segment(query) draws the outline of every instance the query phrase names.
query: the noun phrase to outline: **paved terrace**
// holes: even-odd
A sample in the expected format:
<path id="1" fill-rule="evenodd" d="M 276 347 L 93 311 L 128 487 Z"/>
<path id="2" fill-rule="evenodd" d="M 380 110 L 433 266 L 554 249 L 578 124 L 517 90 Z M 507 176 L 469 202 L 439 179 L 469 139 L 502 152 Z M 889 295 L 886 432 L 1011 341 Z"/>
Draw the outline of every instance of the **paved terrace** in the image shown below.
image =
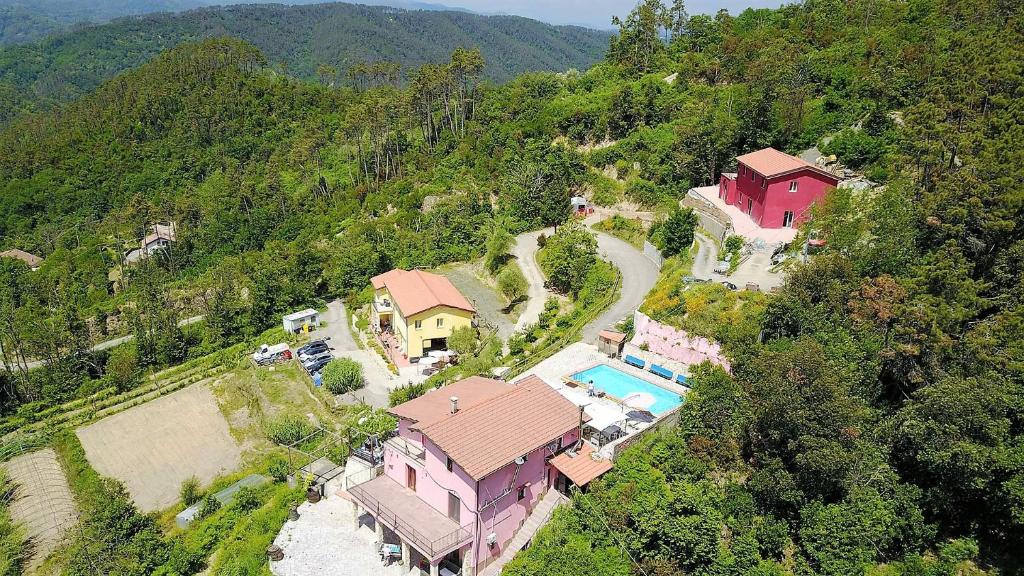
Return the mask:
<path id="1" fill-rule="evenodd" d="M 410 490 L 386 475 L 382 475 L 370 481 L 351 487 L 349 491 L 356 503 L 377 521 L 393 530 L 415 548 L 429 558 L 436 559 L 468 542 L 472 536 L 470 532 L 429 505 Z"/>
<path id="2" fill-rule="evenodd" d="M 743 237 L 748 241 L 762 240 L 768 244 L 792 242 L 798 232 L 797 228 L 786 228 L 774 229 L 762 228 L 755 223 L 750 217 L 735 206 L 728 204 L 719 197 L 719 185 L 692 188 L 691 192 L 696 194 L 702 199 L 710 203 L 730 217 L 734 233 Z"/>

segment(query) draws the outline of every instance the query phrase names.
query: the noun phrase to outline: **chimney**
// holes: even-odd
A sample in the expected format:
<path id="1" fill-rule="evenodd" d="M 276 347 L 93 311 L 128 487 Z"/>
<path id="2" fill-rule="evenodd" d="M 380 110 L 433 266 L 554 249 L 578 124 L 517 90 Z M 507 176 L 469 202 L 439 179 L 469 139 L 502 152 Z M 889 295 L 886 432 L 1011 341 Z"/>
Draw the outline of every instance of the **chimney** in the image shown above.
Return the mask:
<path id="1" fill-rule="evenodd" d="M 458 396 L 450 396 L 450 414 L 455 414 L 458 410 Z"/>

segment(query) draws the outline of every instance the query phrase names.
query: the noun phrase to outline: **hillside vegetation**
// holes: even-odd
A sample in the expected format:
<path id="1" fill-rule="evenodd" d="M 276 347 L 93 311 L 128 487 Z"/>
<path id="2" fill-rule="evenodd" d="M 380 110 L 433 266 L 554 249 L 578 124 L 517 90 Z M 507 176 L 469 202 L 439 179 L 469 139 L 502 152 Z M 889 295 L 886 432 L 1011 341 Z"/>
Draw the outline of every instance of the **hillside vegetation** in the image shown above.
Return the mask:
<path id="1" fill-rule="evenodd" d="M 67 101 L 84 94 L 120 72 L 139 65 L 182 42 L 225 36 L 243 39 L 255 45 L 280 72 L 307 80 L 344 83 L 349 67 L 367 61 L 393 61 L 411 70 L 425 63 L 442 61 L 457 47 L 478 47 L 488 62 L 483 77 L 501 83 L 521 73 L 536 70 L 563 71 L 571 68 L 584 69 L 595 63 L 606 48 L 609 34 L 577 27 L 553 26 L 524 18 L 509 16 L 484 16 L 454 11 L 405 10 L 336 3 L 305 6 L 247 5 L 199 9 L 175 14 L 166 13 L 129 17 L 106 24 L 80 28 L 33 43 L 0 48 L 0 125 L 21 111 L 43 109 L 56 102 Z"/>
<path id="2" fill-rule="evenodd" d="M 513 576 L 737 574 L 912 575 L 1021 573 L 1020 550 L 1024 548 L 1024 221 L 1024 70 L 1024 6 L 996 0 L 826 1 L 707 17 L 646 0 L 623 23 L 604 61 L 581 73 L 525 73 L 498 87 L 481 81 L 488 56 L 459 48 L 397 80 L 394 65 L 355 68 L 350 87 L 290 78 L 262 50 L 242 40 L 216 39 L 177 46 L 56 111 L 16 121 L 0 133 L 0 236 L 4 248 L 16 246 L 47 257 L 38 273 L 14 261 L 0 261 L 0 342 L 9 371 L 0 382 L 2 411 L 29 419 L 46 408 L 109 387 L 132 388 L 123 374 L 179 362 L 259 333 L 286 311 L 329 297 L 365 298 L 368 277 L 392 267 L 428 266 L 479 258 L 493 239 L 566 221 L 569 194 L 584 193 L 668 212 L 691 185 L 713 183 L 739 153 L 770 145 L 793 152 L 818 143 L 886 187 L 869 193 L 833 192 L 808 226 L 828 242 L 822 254 L 792 269 L 779 295 L 728 297 L 720 285 L 692 291 L 662 281 L 646 309 L 669 321 L 696 326 L 727 343 L 734 372 L 697 368 L 679 423 L 621 457 L 612 472 L 560 514 L 505 571 Z M 155 220 L 178 222 L 178 240 L 166 255 L 122 270 L 121 256 Z M 551 283 L 580 298 L 615 290 L 585 283 L 598 275 L 570 269 Z M 135 333 L 136 339 L 120 357 L 85 350 L 108 329 Z M 553 248 L 589 246 L 580 229 L 565 226 Z M 559 326 L 556 302 L 548 322 L 525 335 L 536 341 Z M 178 329 L 176 319 L 200 311 L 204 324 Z M 24 371 L 24 358 L 43 359 L 42 368 Z M 470 365 L 484 374 L 495 364 L 482 361 Z"/>

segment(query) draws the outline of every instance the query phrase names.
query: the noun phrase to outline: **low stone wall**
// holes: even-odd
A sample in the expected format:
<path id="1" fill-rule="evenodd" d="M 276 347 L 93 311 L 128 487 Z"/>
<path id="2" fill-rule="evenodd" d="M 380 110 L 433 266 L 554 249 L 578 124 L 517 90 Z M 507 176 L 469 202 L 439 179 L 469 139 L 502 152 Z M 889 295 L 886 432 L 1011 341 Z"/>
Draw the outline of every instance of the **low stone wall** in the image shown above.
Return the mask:
<path id="1" fill-rule="evenodd" d="M 681 206 L 692 208 L 697 215 L 699 220 L 700 226 L 704 229 L 720 243 L 724 243 L 725 239 L 732 231 L 732 226 L 730 217 L 717 207 L 693 193 L 688 193 L 681 202 Z"/>

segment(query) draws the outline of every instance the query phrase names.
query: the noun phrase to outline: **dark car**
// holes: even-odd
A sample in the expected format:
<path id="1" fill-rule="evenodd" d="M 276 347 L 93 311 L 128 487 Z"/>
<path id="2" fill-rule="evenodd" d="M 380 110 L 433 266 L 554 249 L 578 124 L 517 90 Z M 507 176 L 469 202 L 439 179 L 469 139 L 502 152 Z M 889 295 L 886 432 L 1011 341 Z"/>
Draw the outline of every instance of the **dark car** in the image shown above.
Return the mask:
<path id="1" fill-rule="evenodd" d="M 308 373 L 312 375 L 313 374 L 321 371 L 333 358 L 322 358 L 317 360 L 310 364 L 304 366 Z"/>
<path id="2" fill-rule="evenodd" d="M 330 349 L 327 344 L 321 341 L 322 342 L 311 343 L 298 349 L 298 355 L 300 358 L 304 358 L 328 352 Z"/>
<path id="3" fill-rule="evenodd" d="M 735 291 L 739 289 L 737 285 L 733 283 L 726 281 L 724 281 L 720 283 L 730 290 L 731 290 Z"/>

